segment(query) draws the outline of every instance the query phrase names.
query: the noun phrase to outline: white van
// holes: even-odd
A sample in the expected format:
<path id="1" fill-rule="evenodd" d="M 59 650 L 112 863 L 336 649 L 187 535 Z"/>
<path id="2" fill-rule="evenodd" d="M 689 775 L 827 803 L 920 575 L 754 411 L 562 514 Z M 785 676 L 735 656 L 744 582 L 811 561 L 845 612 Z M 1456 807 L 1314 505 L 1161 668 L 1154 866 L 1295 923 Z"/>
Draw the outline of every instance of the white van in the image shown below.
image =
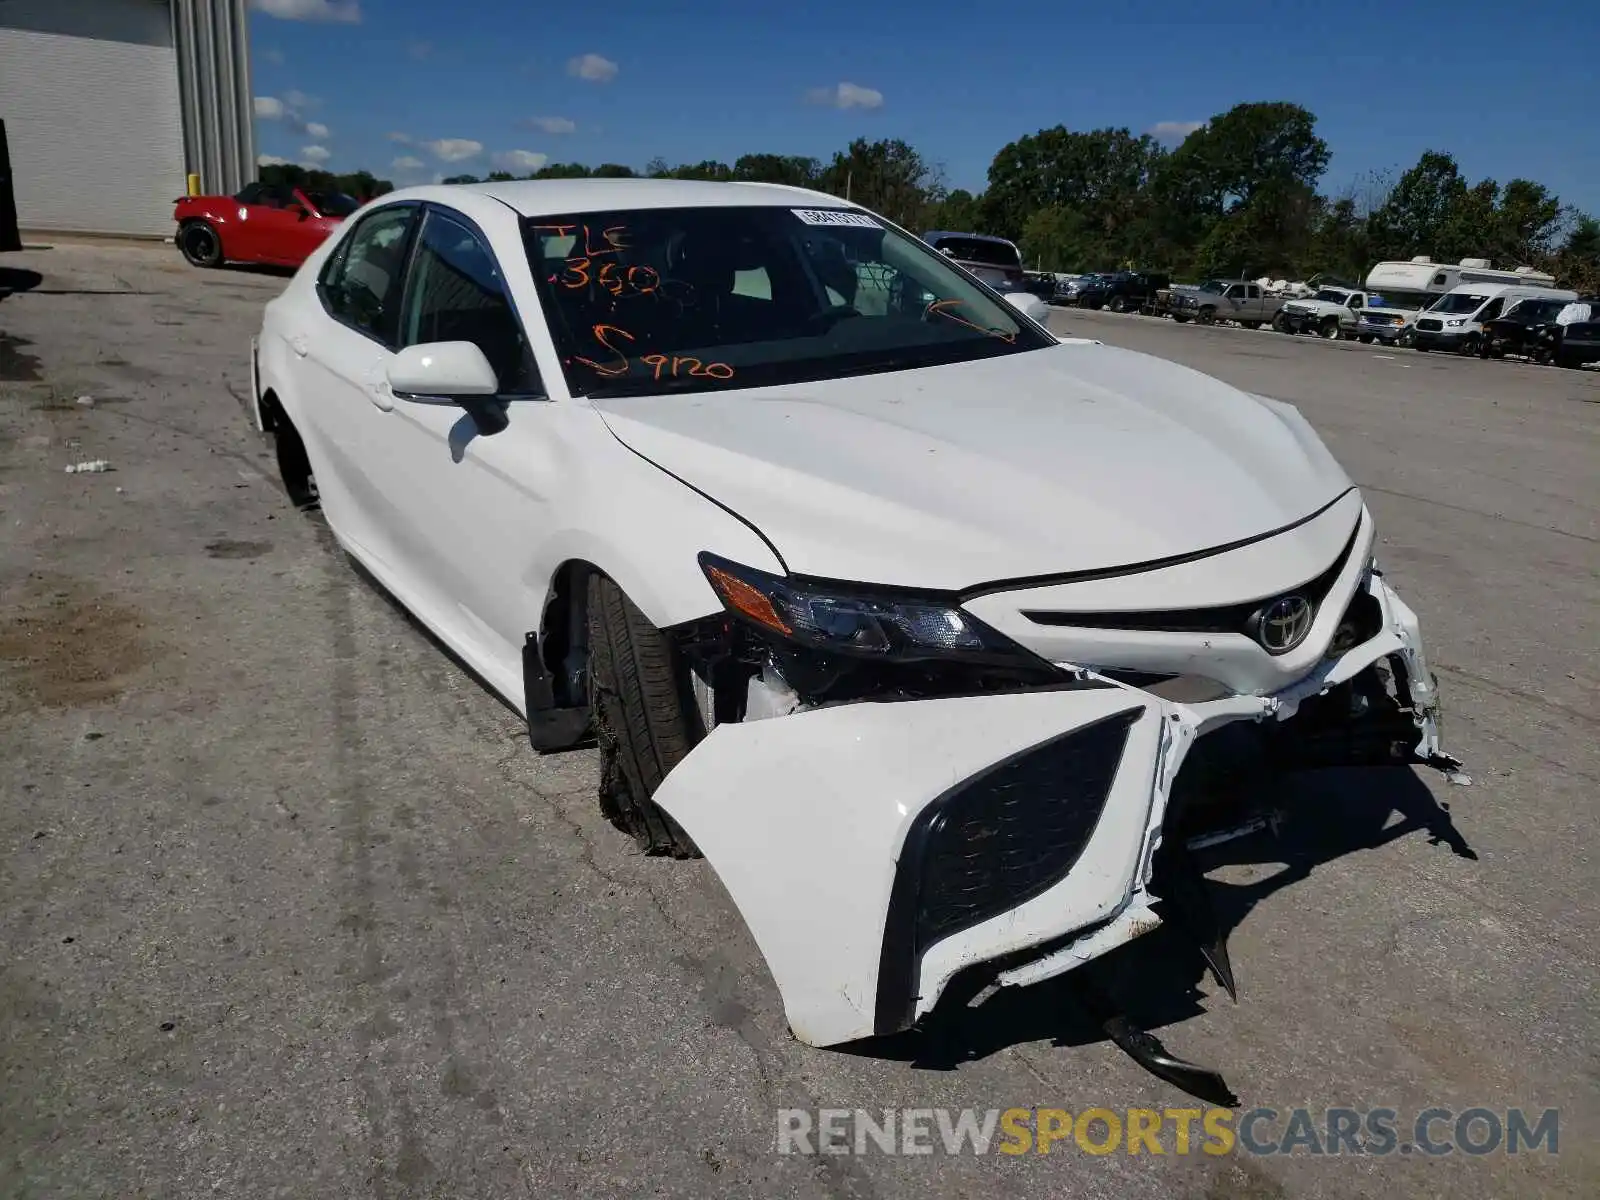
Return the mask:
<path id="1" fill-rule="evenodd" d="M 1500 316 L 1516 302 L 1526 299 L 1538 299 L 1575 301 L 1578 293 L 1561 289 L 1482 283 L 1464 283 L 1455 287 L 1434 302 L 1414 323 L 1413 344 L 1418 351 L 1437 349 L 1454 350 L 1463 353 L 1475 353 L 1481 340 L 1483 323 Z"/>

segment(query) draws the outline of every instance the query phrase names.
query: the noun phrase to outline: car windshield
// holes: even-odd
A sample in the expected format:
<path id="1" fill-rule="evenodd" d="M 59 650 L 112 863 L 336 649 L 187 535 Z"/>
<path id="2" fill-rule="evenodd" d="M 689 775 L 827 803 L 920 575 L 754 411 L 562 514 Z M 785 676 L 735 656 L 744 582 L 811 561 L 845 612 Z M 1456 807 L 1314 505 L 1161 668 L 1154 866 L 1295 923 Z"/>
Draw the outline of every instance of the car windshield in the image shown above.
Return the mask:
<path id="1" fill-rule="evenodd" d="M 1349 297 L 1348 293 L 1331 289 L 1322 289 L 1315 294 L 1315 300 L 1344 306 L 1348 301 Z"/>
<path id="2" fill-rule="evenodd" d="M 976 263 L 1018 270 L 1022 264 L 1018 252 L 1009 245 L 984 239 L 955 236 L 957 237 L 939 237 L 933 242 L 935 249 L 945 252 L 958 261 Z"/>
<path id="3" fill-rule="evenodd" d="M 307 198 L 311 200 L 319 212 L 325 216 L 346 217 L 355 212 L 360 206 L 360 202 L 343 193 L 319 190 L 306 192 Z"/>
<path id="4" fill-rule="evenodd" d="M 1430 311 L 1448 314 L 1469 314 L 1478 310 L 1488 299 L 1487 295 L 1464 293 L 1449 293 L 1439 299 L 1432 307 Z"/>
<path id="5" fill-rule="evenodd" d="M 1207 280 L 1201 284 L 1198 290 L 1202 292 L 1217 294 L 1222 294 L 1225 290 L 1225 283 L 1215 280 Z"/>
<path id="6" fill-rule="evenodd" d="M 775 385 L 974 360 L 1040 349 L 1054 342 L 924 242 L 897 232 L 858 210 L 751 206 L 660 208 L 578 213 L 527 218 L 524 230 L 534 277 L 569 387 L 574 395 L 612 396 Z"/>

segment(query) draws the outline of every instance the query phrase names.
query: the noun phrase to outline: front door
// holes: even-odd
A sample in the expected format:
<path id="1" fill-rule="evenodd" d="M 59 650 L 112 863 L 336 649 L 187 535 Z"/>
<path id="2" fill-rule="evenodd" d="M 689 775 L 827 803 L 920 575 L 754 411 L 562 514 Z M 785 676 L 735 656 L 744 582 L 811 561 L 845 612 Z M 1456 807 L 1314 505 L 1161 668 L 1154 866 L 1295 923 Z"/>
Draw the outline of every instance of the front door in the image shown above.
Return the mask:
<path id="1" fill-rule="evenodd" d="M 460 406 L 396 400 L 384 386 L 377 432 L 366 456 L 405 536 L 395 539 L 407 561 L 400 565 L 405 576 L 426 582 L 430 623 L 503 694 L 518 692 L 524 634 L 538 627 L 546 579 L 529 577 L 534 546 L 550 534 L 549 495 L 564 468 L 554 428 L 561 407 L 547 400 L 526 336 L 495 255 L 476 225 L 451 210 L 428 207 L 410 261 L 398 326 L 398 347 L 459 340 L 477 344 L 495 370 L 500 394 L 470 412 Z"/>

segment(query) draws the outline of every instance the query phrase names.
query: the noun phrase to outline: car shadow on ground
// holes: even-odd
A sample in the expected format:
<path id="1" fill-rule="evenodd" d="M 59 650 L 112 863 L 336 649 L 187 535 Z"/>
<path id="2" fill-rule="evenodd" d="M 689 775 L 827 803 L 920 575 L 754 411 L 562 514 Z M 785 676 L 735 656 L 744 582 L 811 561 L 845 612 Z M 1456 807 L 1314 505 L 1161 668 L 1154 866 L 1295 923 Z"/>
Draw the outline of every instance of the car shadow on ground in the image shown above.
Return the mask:
<path id="1" fill-rule="evenodd" d="M 296 273 L 297 268 L 269 264 L 251 263 L 225 263 L 221 269 L 231 273 L 263 275 L 278 278 L 291 279 Z"/>
<path id="2" fill-rule="evenodd" d="M 1197 945 L 1178 923 L 1171 921 L 1073 972 L 1030 987 L 1002 989 L 973 1005 L 984 979 L 954 981 L 938 1005 L 914 1031 L 843 1047 L 844 1052 L 904 1062 L 915 1068 L 948 1071 L 1016 1045 L 1047 1040 L 1059 1047 L 1076 1047 L 1109 1040 L 1101 1023 L 1083 1002 L 1080 977 L 1085 974 L 1135 1024 L 1153 1032 L 1202 1014 L 1226 993 L 1210 979 Z M 1276 866 L 1280 868 L 1248 883 L 1205 882 L 1217 925 L 1226 939 L 1264 899 L 1309 877 L 1313 871 L 1352 853 L 1379 849 L 1396 840 L 1421 833 L 1460 858 L 1478 857 L 1414 769 L 1398 767 L 1323 770 L 1289 775 L 1277 800 L 1284 814 L 1275 832 L 1263 831 L 1194 853 L 1201 869 Z M 1247 974 L 1238 980 L 1242 1003 L 1248 1003 L 1250 981 Z"/>
<path id="3" fill-rule="evenodd" d="M 28 291 L 38 287 L 43 281 L 43 275 L 35 270 L 0 267 L 0 301 L 12 294 Z"/>

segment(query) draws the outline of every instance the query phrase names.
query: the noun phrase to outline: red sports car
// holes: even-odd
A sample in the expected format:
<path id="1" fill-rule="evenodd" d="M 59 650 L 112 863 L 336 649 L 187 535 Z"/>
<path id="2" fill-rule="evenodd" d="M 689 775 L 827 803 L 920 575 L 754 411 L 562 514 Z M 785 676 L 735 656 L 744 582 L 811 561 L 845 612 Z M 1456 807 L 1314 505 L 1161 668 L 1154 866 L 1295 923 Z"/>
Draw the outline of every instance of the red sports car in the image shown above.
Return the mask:
<path id="1" fill-rule="evenodd" d="M 183 197 L 175 200 L 176 243 L 190 264 L 212 268 L 229 261 L 298 267 L 344 219 L 359 207 L 359 201 L 340 193 L 257 183 L 250 183 L 236 195 Z"/>

